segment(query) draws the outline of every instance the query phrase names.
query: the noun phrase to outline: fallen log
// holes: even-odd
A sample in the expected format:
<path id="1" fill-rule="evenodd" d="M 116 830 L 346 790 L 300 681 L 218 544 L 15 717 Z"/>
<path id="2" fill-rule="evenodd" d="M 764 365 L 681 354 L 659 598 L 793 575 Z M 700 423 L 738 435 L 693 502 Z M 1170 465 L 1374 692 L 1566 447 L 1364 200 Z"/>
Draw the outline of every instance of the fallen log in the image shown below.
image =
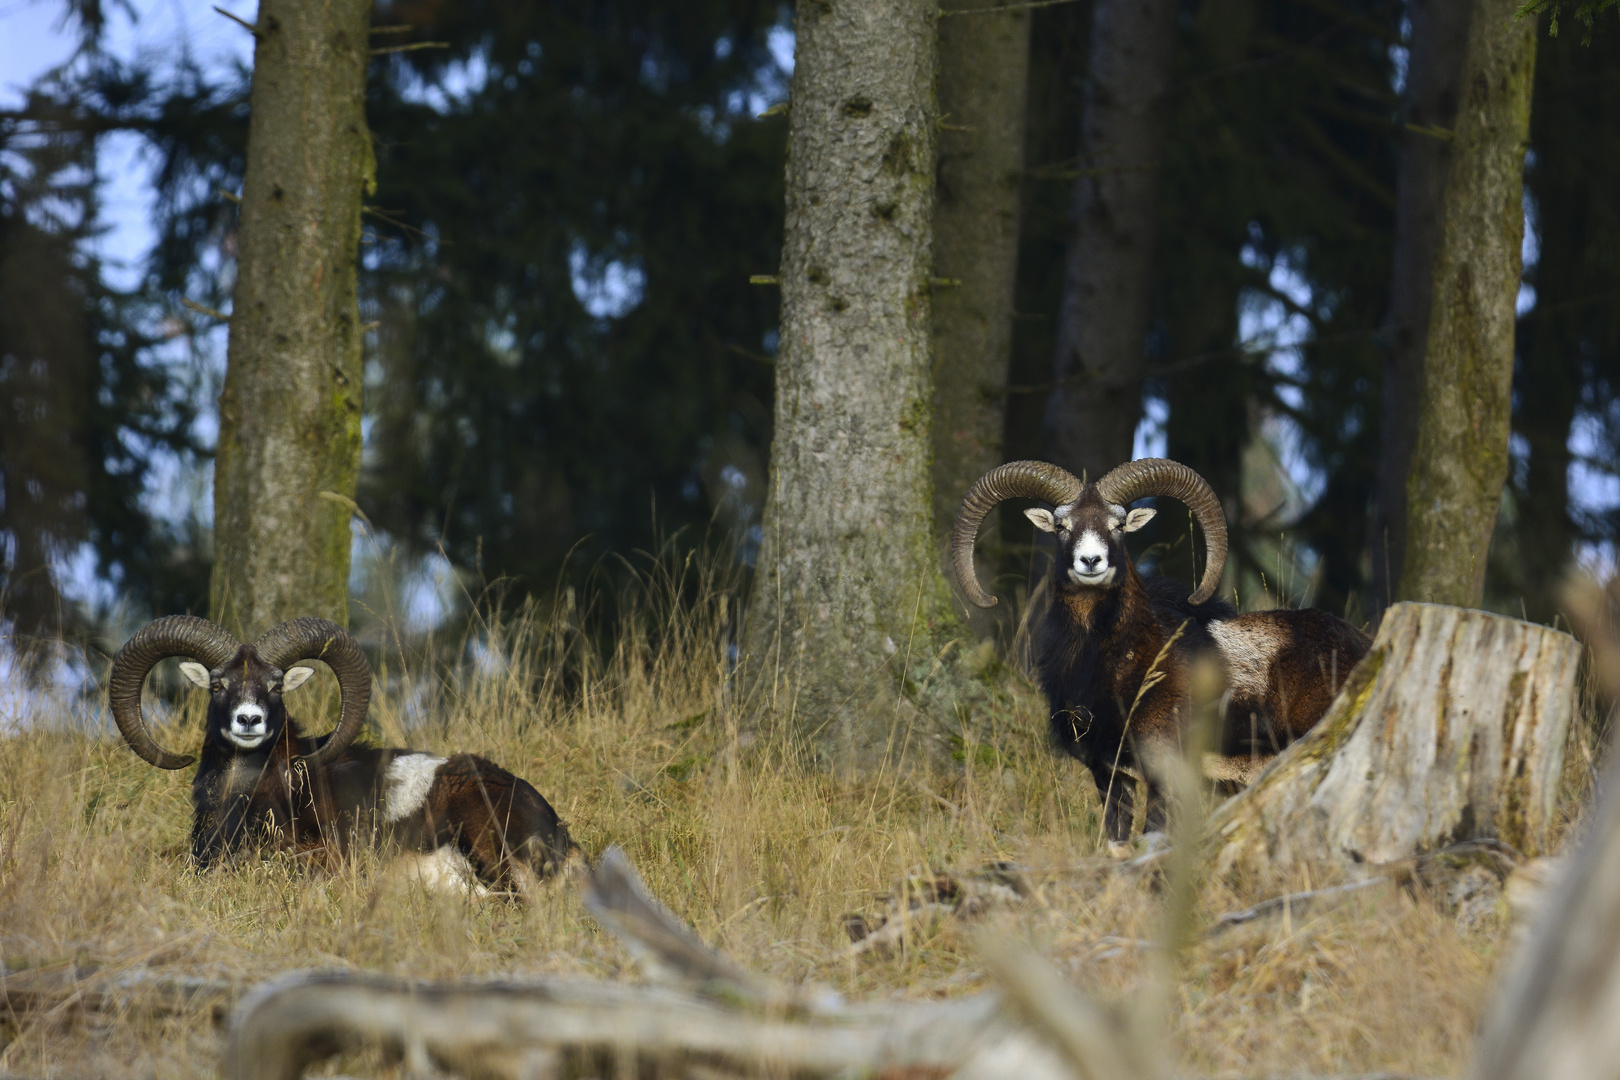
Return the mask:
<path id="1" fill-rule="evenodd" d="M 228 981 L 198 976 L 162 974 L 141 969 L 108 971 L 91 966 L 65 964 L 0 974 L 0 1014 L 15 1017 L 54 1015 L 60 1017 L 98 1014 L 135 1015 L 155 1017 L 209 1013 L 217 1020 L 224 1018 L 238 998 L 238 988 Z"/>
<path id="2" fill-rule="evenodd" d="M 1216 872 L 1229 875 L 1291 878 L 1299 868 L 1335 867 L 1355 875 L 1459 842 L 1487 838 L 1501 840 L 1527 856 L 1543 854 L 1550 845 L 1557 793 L 1571 717 L 1580 647 L 1569 634 L 1492 614 L 1439 605 L 1403 603 L 1389 609 L 1372 648 L 1317 726 L 1273 760 L 1253 784 L 1212 813 L 1206 834 L 1217 845 Z"/>

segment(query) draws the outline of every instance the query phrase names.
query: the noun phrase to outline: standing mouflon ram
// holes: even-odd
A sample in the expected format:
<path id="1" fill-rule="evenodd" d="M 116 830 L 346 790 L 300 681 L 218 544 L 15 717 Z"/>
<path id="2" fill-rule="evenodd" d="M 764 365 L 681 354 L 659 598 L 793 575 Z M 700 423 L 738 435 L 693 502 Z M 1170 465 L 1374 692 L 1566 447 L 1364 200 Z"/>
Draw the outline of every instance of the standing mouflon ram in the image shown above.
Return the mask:
<path id="1" fill-rule="evenodd" d="M 528 782 L 474 754 L 435 756 L 410 750 L 350 746 L 363 725 L 371 690 L 370 667 L 354 640 L 336 624 L 315 617 L 288 621 L 246 646 L 214 623 L 188 615 L 156 619 L 134 635 L 114 658 L 109 687 L 111 709 L 122 736 L 139 756 L 161 769 L 181 769 L 198 759 L 166 751 L 149 734 L 140 707 L 145 677 L 162 658 L 187 657 L 180 670 L 191 683 L 212 693 L 200 762 L 193 783 L 192 857 L 199 867 L 208 867 L 245 848 L 284 850 L 337 861 L 351 843 L 381 840 L 407 854 L 425 884 L 517 892 L 558 871 L 575 847 L 553 808 Z M 306 659 L 324 660 L 339 678 L 341 715 L 330 734 L 308 738 L 287 713 L 281 696 L 306 682 L 314 669 L 289 664 Z"/>
<path id="2" fill-rule="evenodd" d="M 1055 509 L 1029 509 L 1026 514 L 1039 529 L 1056 534 L 1058 551 L 1050 604 L 1037 633 L 1037 667 L 1056 742 L 1090 769 L 1103 800 L 1105 829 L 1111 843 L 1130 836 L 1136 776 L 1145 776 L 1148 786 L 1147 829 L 1165 827 L 1164 794 L 1148 766 L 1158 754 L 1177 753 L 1190 711 L 1188 677 L 1191 660 L 1201 654 L 1217 657 L 1228 687 L 1217 753 L 1205 757 L 1204 772 L 1216 781 L 1247 784 L 1266 761 L 1317 723 L 1371 642 L 1364 633 L 1342 620 L 1319 610 L 1273 610 L 1237 614 L 1230 604 L 1212 598 L 1224 569 L 1227 547 L 1224 513 L 1207 483 L 1193 469 L 1166 459 L 1142 459 L 1119 466 L 1094 483 L 1085 484 L 1058 466 L 1036 461 L 1009 462 L 984 475 L 969 491 L 956 520 L 951 546 L 956 575 L 971 601 L 984 608 L 997 602 L 981 589 L 974 573 L 973 550 L 978 528 L 986 514 L 1002 500 L 1022 497 L 1048 501 Z M 1139 576 L 1125 546 L 1125 535 L 1146 525 L 1156 511 L 1128 506 L 1137 499 L 1155 495 L 1176 498 L 1192 509 L 1207 540 L 1208 559 L 1201 584 L 1189 598 L 1172 579 Z M 1157 661 L 1157 681 L 1147 678 Z"/>

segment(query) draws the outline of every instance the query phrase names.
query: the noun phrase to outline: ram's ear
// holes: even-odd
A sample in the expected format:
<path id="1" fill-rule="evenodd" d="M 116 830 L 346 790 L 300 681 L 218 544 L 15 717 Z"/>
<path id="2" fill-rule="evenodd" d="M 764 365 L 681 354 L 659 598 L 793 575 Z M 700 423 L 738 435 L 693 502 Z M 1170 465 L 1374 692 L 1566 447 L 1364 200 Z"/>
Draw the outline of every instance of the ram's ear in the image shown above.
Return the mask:
<path id="1" fill-rule="evenodd" d="M 209 689 L 211 685 L 211 674 L 208 668 L 200 663 L 190 660 L 179 663 L 179 669 L 184 677 L 192 684 L 203 689 Z"/>
<path id="2" fill-rule="evenodd" d="M 296 689 L 307 681 L 315 673 L 313 668 L 302 666 L 296 666 L 287 670 L 283 676 L 281 690 L 284 694 Z"/>
<path id="3" fill-rule="evenodd" d="M 1149 508 L 1138 508 L 1130 511 L 1127 516 L 1123 529 L 1126 533 L 1137 531 L 1146 525 L 1155 516 L 1156 510 Z"/>
<path id="4" fill-rule="evenodd" d="M 1039 508 L 1031 508 L 1024 511 L 1025 515 L 1039 530 L 1050 533 L 1056 532 L 1056 525 L 1052 512 Z"/>

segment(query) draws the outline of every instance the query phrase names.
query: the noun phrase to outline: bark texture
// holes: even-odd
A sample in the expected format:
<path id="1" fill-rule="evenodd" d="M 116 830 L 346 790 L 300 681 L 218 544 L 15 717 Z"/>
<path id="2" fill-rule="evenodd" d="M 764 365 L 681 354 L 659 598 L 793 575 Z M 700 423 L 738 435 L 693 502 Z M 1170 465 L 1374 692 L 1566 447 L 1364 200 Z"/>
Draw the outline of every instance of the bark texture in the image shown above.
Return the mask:
<path id="1" fill-rule="evenodd" d="M 810 1 L 797 7 L 781 286 L 783 303 L 769 497 L 749 619 L 749 663 L 774 691 L 772 700 L 836 759 L 859 763 L 882 751 L 901 713 L 894 689 L 898 665 L 923 647 L 930 619 L 948 614 L 948 595 L 932 534 L 930 296 L 936 116 L 933 107 L 936 8 L 932 0 Z"/>
<path id="2" fill-rule="evenodd" d="M 215 473 L 215 561 L 211 585 L 212 618 L 244 641 L 287 619 L 311 614 L 347 625 L 351 507 L 360 462 L 362 366 L 356 271 L 363 185 L 370 179 L 372 156 L 364 115 L 370 3 L 364 0 L 311 4 L 290 0 L 263 0 L 258 15 L 248 149 L 238 240 L 238 261 Z"/>
<path id="3" fill-rule="evenodd" d="M 952 16 L 952 10 L 987 8 L 986 0 L 947 0 L 939 23 L 937 97 L 941 117 L 934 212 L 934 274 L 950 282 L 932 294 L 935 389 L 934 445 L 935 535 L 948 536 L 960 499 L 975 480 L 1003 460 L 1003 429 L 1018 254 L 1019 198 L 1024 144 L 1028 73 L 1030 12 L 1024 7 Z M 995 515 L 984 524 L 994 545 Z"/>
<path id="4" fill-rule="evenodd" d="M 1436 253 L 1417 437 L 1407 484 L 1407 525 L 1398 598 L 1473 607 L 1481 604 L 1488 551 L 1507 474 L 1516 301 L 1521 269 L 1523 163 L 1528 140 L 1535 53 L 1535 20 L 1515 18 L 1515 0 L 1473 0 L 1439 246 Z"/>
<path id="5" fill-rule="evenodd" d="M 1353 872 L 1437 850 L 1451 843 L 1482 838 L 1497 838 L 1532 856 L 1548 850 L 1581 649 L 1573 637 L 1537 625 L 1450 606 L 1403 603 L 1389 609 L 1371 650 L 1316 728 L 1276 758 L 1253 785 L 1212 814 L 1208 832 L 1221 845 L 1217 865 L 1222 872 L 1287 876 L 1299 866 L 1339 866 Z"/>
<path id="6" fill-rule="evenodd" d="M 1050 460 L 1077 474 L 1094 478 L 1131 457 L 1146 371 L 1145 345 L 1151 310 L 1152 273 L 1177 13 L 1175 0 L 1095 0 L 1092 12 L 1090 63 L 1082 121 L 1080 173 L 1075 192 L 1076 235 L 1067 259 L 1054 372 L 1057 385 L 1050 401 L 1047 422 Z"/>
<path id="7" fill-rule="evenodd" d="M 1403 113 L 1407 127 L 1402 131 L 1397 165 L 1395 241 L 1383 392 L 1378 478 L 1372 545 L 1374 616 L 1393 601 L 1395 585 L 1399 581 L 1406 530 L 1406 485 L 1418 424 L 1418 408 L 1422 393 L 1424 353 L 1430 318 L 1435 257 L 1440 241 L 1445 186 L 1451 163 L 1450 134 L 1455 123 L 1463 56 L 1466 48 L 1470 5 L 1449 0 L 1408 0 L 1407 9 L 1411 30 Z"/>

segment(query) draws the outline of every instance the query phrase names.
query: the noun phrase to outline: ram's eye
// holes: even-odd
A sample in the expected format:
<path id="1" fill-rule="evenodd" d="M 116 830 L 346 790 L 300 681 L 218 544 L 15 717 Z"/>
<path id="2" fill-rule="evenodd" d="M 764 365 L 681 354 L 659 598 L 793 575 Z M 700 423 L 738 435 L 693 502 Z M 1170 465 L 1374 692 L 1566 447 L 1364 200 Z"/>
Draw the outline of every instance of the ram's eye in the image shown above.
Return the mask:
<path id="1" fill-rule="evenodd" d="M 211 691 L 215 693 L 220 693 L 224 691 L 224 684 L 218 681 L 216 681 L 211 684 Z"/>

